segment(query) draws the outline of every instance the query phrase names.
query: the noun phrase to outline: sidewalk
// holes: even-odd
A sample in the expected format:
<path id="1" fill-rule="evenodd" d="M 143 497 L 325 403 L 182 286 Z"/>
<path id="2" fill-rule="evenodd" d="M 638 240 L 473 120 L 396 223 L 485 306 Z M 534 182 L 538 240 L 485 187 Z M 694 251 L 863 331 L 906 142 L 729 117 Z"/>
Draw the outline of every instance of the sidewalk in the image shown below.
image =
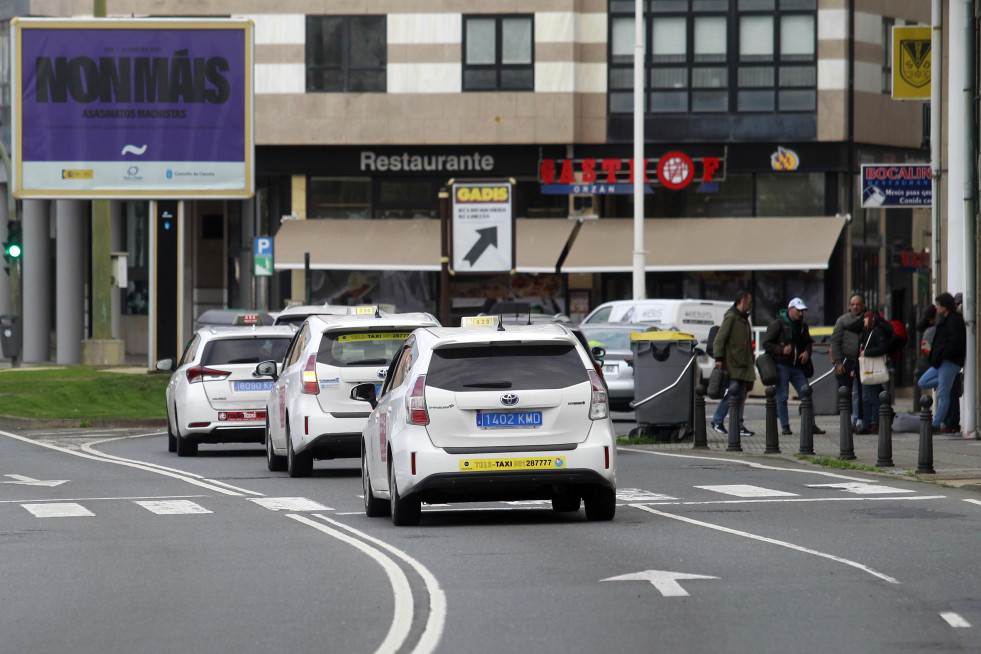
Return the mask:
<path id="1" fill-rule="evenodd" d="M 893 433 L 892 438 L 892 459 L 895 467 L 876 467 L 878 456 L 878 434 L 852 436 L 855 458 L 850 464 L 877 468 L 873 474 L 935 482 L 981 492 L 981 441 L 972 436 L 936 434 L 932 436 L 934 474 L 916 474 L 919 460 L 919 433 Z M 746 427 L 757 434 L 741 439 L 742 452 L 727 452 L 728 437 L 716 433 L 709 425 L 711 414 L 706 418 L 708 452 L 728 456 L 774 458 L 797 460 L 800 444 L 800 422 L 796 409 L 795 402 L 791 402 L 791 426 L 795 435 L 779 437 L 780 454 L 765 454 L 765 410 L 762 403 L 748 400 L 746 410 Z M 827 457 L 838 460 L 841 451 L 839 417 L 835 415 L 816 416 L 816 422 L 827 434 L 813 436 L 814 457 Z M 692 449 L 692 442 L 651 445 L 655 449 Z M 908 409 L 908 401 L 899 405 L 900 410 Z M 715 403 L 711 401 L 708 410 L 714 410 Z"/>

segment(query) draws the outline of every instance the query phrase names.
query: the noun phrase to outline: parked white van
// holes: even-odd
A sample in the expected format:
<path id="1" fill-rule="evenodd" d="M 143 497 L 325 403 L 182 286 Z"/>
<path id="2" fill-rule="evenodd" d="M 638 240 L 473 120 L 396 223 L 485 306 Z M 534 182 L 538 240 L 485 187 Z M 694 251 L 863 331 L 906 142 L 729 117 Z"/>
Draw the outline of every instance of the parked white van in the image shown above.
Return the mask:
<path id="1" fill-rule="evenodd" d="M 732 307 L 732 302 L 689 299 L 647 299 L 643 300 L 619 300 L 602 303 L 583 319 L 583 324 L 594 322 L 633 322 L 656 323 L 661 330 L 678 331 L 694 335 L 697 340 L 696 347 L 704 351 L 707 349 L 709 332 L 713 326 L 721 324 L 727 310 Z M 698 365 L 703 379 L 707 379 L 714 364 L 710 357 L 704 355 L 699 357 Z"/>

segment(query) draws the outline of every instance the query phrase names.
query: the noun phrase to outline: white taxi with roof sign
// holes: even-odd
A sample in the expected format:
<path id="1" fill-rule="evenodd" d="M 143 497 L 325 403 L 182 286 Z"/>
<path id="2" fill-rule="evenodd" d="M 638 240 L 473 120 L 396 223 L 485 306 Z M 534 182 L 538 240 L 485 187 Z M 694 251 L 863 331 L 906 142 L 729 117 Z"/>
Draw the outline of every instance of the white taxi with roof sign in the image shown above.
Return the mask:
<path id="1" fill-rule="evenodd" d="M 287 470 L 291 477 L 305 477 L 312 473 L 314 459 L 360 457 L 361 432 L 369 413 L 366 404 L 350 399 L 350 391 L 357 384 L 369 382 L 380 390 L 392 357 L 412 331 L 420 327 L 439 326 L 438 319 L 427 313 L 385 314 L 373 306 L 351 307 L 349 315 L 310 315 L 298 330 L 287 352 L 280 373 L 276 373 L 274 361 L 263 362 L 254 368 L 257 375 L 274 377 L 273 389 L 267 400 L 266 445 L 267 465 L 270 470 Z"/>
<path id="2" fill-rule="evenodd" d="M 466 320 L 461 328 L 430 328 L 415 330 L 396 354 L 379 396 L 372 383 L 354 387 L 352 397 L 370 403 L 373 409 L 362 434 L 362 475 L 366 515 L 377 516 L 389 513 L 396 526 L 418 524 L 422 504 L 507 500 L 550 500 L 554 511 L 577 512 L 583 502 L 588 520 L 608 520 L 614 517 L 616 495 L 616 434 L 609 414 L 607 393 L 587 351 L 568 329 L 559 324 L 501 325 L 496 315 Z"/>
<path id="3" fill-rule="evenodd" d="M 293 329 L 287 326 L 261 326 L 256 314 L 243 314 L 235 318 L 234 326 L 210 326 L 199 329 L 189 341 L 178 361 L 168 358 L 156 362 L 156 369 L 173 372 L 166 390 L 168 450 L 182 456 L 195 456 L 200 443 L 250 442 L 263 443 L 266 399 L 272 386 L 271 381 L 254 378 L 253 371 L 258 362 L 271 359 L 282 360 L 293 335 Z"/>

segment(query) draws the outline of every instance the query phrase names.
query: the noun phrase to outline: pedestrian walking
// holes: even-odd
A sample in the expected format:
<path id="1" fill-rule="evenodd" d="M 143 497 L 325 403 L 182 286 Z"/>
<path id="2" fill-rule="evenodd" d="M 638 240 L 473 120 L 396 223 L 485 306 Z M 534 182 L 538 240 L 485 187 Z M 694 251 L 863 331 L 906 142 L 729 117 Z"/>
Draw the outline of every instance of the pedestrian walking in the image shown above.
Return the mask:
<path id="1" fill-rule="evenodd" d="M 713 431 L 724 435 L 728 433 L 724 423 L 728 409 L 732 406 L 740 406 L 740 437 L 754 436 L 754 432 L 747 429 L 744 424 L 744 412 L 742 411 L 748 391 L 752 388 L 755 381 L 755 361 L 752 328 L 749 321 L 749 312 L 752 305 L 752 295 L 747 291 L 742 290 L 737 293 L 733 305 L 726 313 L 713 343 L 713 354 L 716 368 L 724 368 L 729 374 L 730 380 L 739 380 L 739 393 L 737 397 L 731 397 L 729 392 L 721 399 L 710 424 Z"/>
<path id="2" fill-rule="evenodd" d="M 792 435 L 787 406 L 789 394 L 789 385 L 792 385 L 799 395 L 804 387 L 808 386 L 808 378 L 813 375 L 814 368 L 811 360 L 813 340 L 804 316 L 807 307 L 801 298 L 793 298 L 786 309 L 780 311 L 776 319 L 769 324 L 763 340 L 764 350 L 770 354 L 777 366 L 779 378 L 776 388 L 777 411 L 780 422 L 782 435 Z M 818 435 L 826 433 L 814 423 L 811 432 Z"/>
<path id="3" fill-rule="evenodd" d="M 866 305 L 864 297 L 857 293 L 850 298 L 847 312 L 838 318 L 834 326 L 831 338 L 831 354 L 836 374 L 837 387 L 845 386 L 851 389 L 853 394 L 852 411 L 853 426 L 857 429 L 863 425 L 858 424 L 861 419 L 861 385 L 857 375 L 860 340 L 864 325 L 864 316 Z"/>
<path id="4" fill-rule="evenodd" d="M 937 312 L 936 326 L 929 357 L 930 367 L 919 379 L 918 386 L 923 389 L 937 388 L 937 398 L 936 411 L 933 417 L 933 432 L 954 433 L 960 430 L 960 425 L 944 422 L 947 420 L 959 422 L 959 406 L 957 414 L 949 414 L 953 403 L 958 401 L 952 397 L 957 376 L 964 364 L 966 355 L 966 326 L 963 318 L 957 309 L 956 301 L 950 293 L 944 292 L 937 296 L 935 305 Z"/>
<path id="5" fill-rule="evenodd" d="M 860 356 L 873 357 L 887 355 L 895 335 L 891 326 L 878 312 L 868 311 L 863 316 L 863 330 L 861 335 Z M 862 402 L 861 427 L 855 430 L 855 434 L 865 434 L 878 433 L 878 423 L 879 395 L 883 389 L 882 384 L 861 384 Z"/>

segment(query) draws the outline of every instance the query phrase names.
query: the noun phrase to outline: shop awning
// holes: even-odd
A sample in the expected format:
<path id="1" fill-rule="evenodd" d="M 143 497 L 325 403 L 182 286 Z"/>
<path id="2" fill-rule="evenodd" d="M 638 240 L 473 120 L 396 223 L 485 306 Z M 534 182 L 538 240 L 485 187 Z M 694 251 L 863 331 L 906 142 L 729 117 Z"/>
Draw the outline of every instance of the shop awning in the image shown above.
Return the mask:
<path id="1" fill-rule="evenodd" d="M 275 237 L 274 252 L 274 266 L 276 270 L 303 269 L 304 253 L 310 252 L 310 269 L 349 270 L 407 270 L 440 271 L 440 220 L 350 220 L 312 219 L 284 221 Z M 517 219 L 516 224 L 516 271 L 528 273 L 554 272 L 576 223 L 565 219 Z"/>
<path id="2" fill-rule="evenodd" d="M 847 219 L 842 216 L 814 217 L 703 218 L 645 219 L 646 270 L 654 272 L 683 271 L 810 270 L 827 269 L 829 259 Z M 634 248 L 633 219 L 606 219 L 584 221 L 562 267 L 562 272 L 628 272 L 633 270 L 632 252 Z"/>

